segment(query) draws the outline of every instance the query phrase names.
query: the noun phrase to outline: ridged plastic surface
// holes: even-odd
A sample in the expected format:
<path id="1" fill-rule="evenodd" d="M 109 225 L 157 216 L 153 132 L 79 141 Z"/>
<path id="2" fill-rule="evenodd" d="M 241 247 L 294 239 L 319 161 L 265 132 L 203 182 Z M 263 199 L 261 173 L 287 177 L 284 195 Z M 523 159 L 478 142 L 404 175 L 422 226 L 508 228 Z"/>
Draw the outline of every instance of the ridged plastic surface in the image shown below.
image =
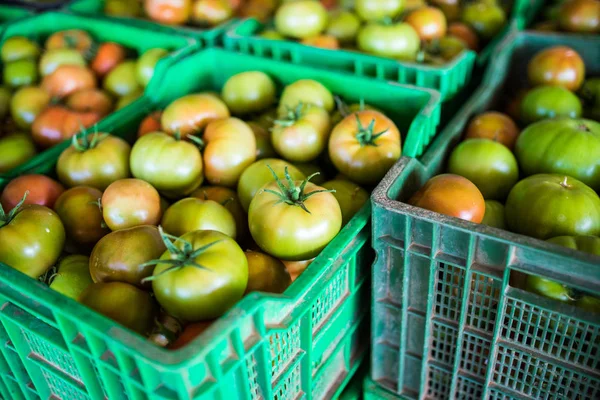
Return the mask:
<path id="1" fill-rule="evenodd" d="M 0 349 L 7 362 L 0 359 L 0 376 L 19 394 L 12 398 L 29 398 L 96 399 L 106 397 L 113 399 L 327 399 L 337 397 L 366 354 L 369 332 L 370 272 L 374 254 L 370 246 L 370 204 L 366 204 L 283 295 L 250 294 L 210 327 L 202 337 L 181 350 L 171 351 L 157 347 L 108 319 L 6 266 L 0 264 Z M 405 153 L 419 155 L 433 136 L 439 119 L 440 103 L 437 93 L 408 86 L 367 80 L 327 71 L 213 49 L 209 49 L 189 56 L 170 67 L 162 80 L 152 82 L 147 95 L 119 117 L 113 116 L 105 125 L 108 131 L 133 141 L 138 123 L 147 113 L 191 92 L 220 89 L 229 76 L 246 70 L 261 70 L 273 77 L 280 87 L 302 78 L 317 79 L 335 93 L 350 101 L 359 101 L 361 95 L 366 102 L 382 109 L 397 123 L 403 135 Z M 53 173 L 56 161 L 56 157 L 38 168 L 37 173 Z"/>
<path id="2" fill-rule="evenodd" d="M 446 158 L 461 138 L 466 125 L 473 116 L 495 108 L 527 81 L 526 65 L 538 50 L 558 44 L 570 46 L 579 52 L 586 62 L 587 76 L 598 76 L 600 72 L 600 39 L 586 41 L 572 37 L 518 33 L 506 39 L 480 87 L 421 158 L 402 157 L 373 193 L 373 244 L 377 254 L 373 269 L 371 381 L 379 387 L 370 392 L 410 399 L 517 399 L 560 398 L 600 399 L 600 315 L 521 290 L 524 274 L 539 275 L 600 297 L 600 258 L 506 231 L 471 223 L 407 205 L 403 203 L 430 178 L 444 171 Z M 366 399 L 377 399 L 371 393 Z"/>

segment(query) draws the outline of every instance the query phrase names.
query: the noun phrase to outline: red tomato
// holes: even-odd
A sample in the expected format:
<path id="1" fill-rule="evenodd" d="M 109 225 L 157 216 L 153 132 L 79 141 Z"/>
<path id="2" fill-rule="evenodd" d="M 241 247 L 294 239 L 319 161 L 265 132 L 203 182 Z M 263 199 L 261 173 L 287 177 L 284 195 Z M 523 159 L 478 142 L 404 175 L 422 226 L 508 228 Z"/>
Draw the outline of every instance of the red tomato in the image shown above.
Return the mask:
<path id="1" fill-rule="evenodd" d="M 100 120 L 100 115 L 94 112 L 79 112 L 73 111 L 61 106 L 50 106 L 39 114 L 33 123 L 32 128 L 32 136 L 37 145 L 41 147 L 46 148 L 56 145 L 66 139 L 70 139 L 74 135 L 80 131 L 82 126 L 86 128 L 91 126 Z"/>
<path id="2" fill-rule="evenodd" d="M 96 78 L 89 68 L 76 65 L 61 65 L 52 73 L 44 77 L 41 86 L 53 97 L 63 98 L 80 90 L 88 89 L 92 89 L 96 87 Z"/>
<path id="3" fill-rule="evenodd" d="M 153 112 L 143 119 L 139 127 L 137 136 L 140 137 L 152 132 L 159 131 L 161 130 L 161 121 L 162 111 L 158 110 Z"/>
<path id="4" fill-rule="evenodd" d="M 23 175 L 10 181 L 5 188 L 0 197 L 0 203 L 7 212 L 16 206 L 22 199 L 26 191 L 30 191 L 24 203 L 25 204 L 36 204 L 48 207 L 52 209 L 57 198 L 65 191 L 64 186 L 52 179 L 43 175 L 31 174 L 33 175 Z"/>
<path id="5" fill-rule="evenodd" d="M 125 59 L 126 55 L 125 49 L 119 44 L 112 42 L 107 42 L 100 45 L 90 65 L 91 69 L 95 72 L 98 77 L 103 77 Z"/>

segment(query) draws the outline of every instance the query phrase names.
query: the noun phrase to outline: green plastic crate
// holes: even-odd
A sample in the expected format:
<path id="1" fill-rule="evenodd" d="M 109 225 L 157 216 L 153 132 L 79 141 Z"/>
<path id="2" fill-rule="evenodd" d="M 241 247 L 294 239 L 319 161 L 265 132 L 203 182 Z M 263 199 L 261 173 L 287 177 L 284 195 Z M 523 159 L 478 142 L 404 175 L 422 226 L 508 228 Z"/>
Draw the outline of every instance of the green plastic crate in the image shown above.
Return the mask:
<path id="1" fill-rule="evenodd" d="M 525 399 L 533 398 L 600 399 L 600 315 L 521 290 L 518 282 L 527 274 L 539 275 L 600 297 L 600 258 L 506 231 L 445 216 L 403 203 L 430 178 L 444 171 L 446 160 L 473 116 L 498 106 L 526 82 L 526 64 L 540 49 L 559 44 L 567 45 L 577 50 L 585 60 L 589 76 L 600 75 L 600 39 L 583 40 L 571 37 L 518 33 L 508 38 L 486 74 L 484 82 L 421 158 L 402 157 L 373 192 L 373 243 L 377 256 L 373 269 L 372 336 L 371 378 L 383 391 L 411 399 Z"/>
<path id="2" fill-rule="evenodd" d="M 231 399 L 316 399 L 337 397 L 365 356 L 368 343 L 369 279 L 373 256 L 370 246 L 370 204 L 366 204 L 283 295 L 252 294 L 245 297 L 203 335 L 181 351 L 170 351 L 154 346 L 138 335 L 5 265 L 0 266 L 0 334 L 5 330 L 10 340 L 0 342 L 0 348 L 5 355 L 14 347 L 26 372 L 22 375 L 9 364 L 10 370 L 0 369 L 0 375 L 13 375 L 24 394 L 33 386 L 40 398 L 85 399 L 109 398 L 114 399 Z M 203 90 L 220 90 L 227 78 L 242 71 L 261 70 L 273 77 L 279 87 L 302 78 L 317 79 L 334 92 L 351 101 L 358 101 L 361 95 L 367 102 L 383 109 L 397 123 L 403 134 L 405 154 L 419 155 L 435 132 L 440 110 L 439 94 L 410 86 L 376 81 L 215 49 L 208 49 L 189 56 L 173 65 L 160 81 L 153 81 L 146 95 L 119 116 L 114 114 L 106 125 L 109 131 L 133 141 L 140 121 L 151 110 L 163 107 L 175 99 L 188 93 Z M 56 157 L 35 172 L 53 173 Z"/>
<path id="3" fill-rule="evenodd" d="M 250 18 L 242 21 L 234 25 L 226 32 L 224 40 L 225 47 L 230 50 L 295 63 L 327 68 L 332 70 L 348 72 L 354 75 L 369 77 L 419 86 L 436 90 L 440 92 L 444 100 L 450 99 L 462 89 L 469 81 L 475 63 L 476 55 L 473 51 L 465 51 L 446 65 L 439 67 L 407 62 L 400 62 L 392 59 L 344 50 L 331 50 L 308 46 L 292 41 L 283 41 L 264 39 L 255 35 L 263 29 L 264 25 L 257 20 Z"/>
<path id="4" fill-rule="evenodd" d="M 29 11 L 21 8 L 7 5 L 0 5 L 0 33 L 4 29 L 4 25 L 9 22 L 31 15 Z"/>
<path id="5" fill-rule="evenodd" d="M 67 9 L 75 13 L 93 16 L 97 18 L 113 20 L 119 21 L 126 24 L 140 27 L 151 30 L 183 34 L 199 39 L 204 45 L 204 47 L 212 47 L 220 45 L 224 34 L 229 27 L 234 23 L 234 20 L 226 22 L 216 27 L 208 29 L 195 28 L 190 26 L 171 26 L 152 21 L 148 19 L 127 17 L 110 16 L 104 14 L 104 0 L 75 0 Z"/>
<path id="6" fill-rule="evenodd" d="M 172 50 L 170 55 L 160 60 L 156 68 L 153 81 L 160 81 L 162 76 L 173 62 L 195 50 L 201 45 L 198 41 L 184 36 L 152 31 L 107 20 L 102 20 L 58 12 L 48 12 L 19 20 L 9 24 L 3 32 L 0 42 L 0 47 L 8 37 L 21 35 L 43 41 L 54 32 L 69 29 L 82 29 L 88 32 L 95 38 L 102 41 L 111 41 L 119 43 L 128 48 L 134 49 L 141 53 L 153 47 L 160 47 Z M 70 139 L 60 144 L 40 153 L 26 163 L 6 173 L 0 173 L 0 189 L 7 180 L 35 169 L 40 163 L 44 163 L 48 158 L 68 147 Z M 106 118 L 97 124 L 104 130 Z M 128 108 L 124 108 L 126 114 Z"/>

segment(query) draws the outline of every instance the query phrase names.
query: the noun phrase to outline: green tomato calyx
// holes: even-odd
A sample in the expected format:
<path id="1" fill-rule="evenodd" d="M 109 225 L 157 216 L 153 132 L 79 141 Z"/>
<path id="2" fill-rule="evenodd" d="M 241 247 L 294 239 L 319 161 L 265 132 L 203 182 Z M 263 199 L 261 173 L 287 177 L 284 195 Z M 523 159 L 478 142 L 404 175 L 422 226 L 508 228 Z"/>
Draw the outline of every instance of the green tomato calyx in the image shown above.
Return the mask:
<path id="1" fill-rule="evenodd" d="M 160 225 L 159 228 L 159 233 L 171 257 L 170 259 L 161 259 L 151 260 L 140 265 L 140 267 L 163 264 L 170 266 L 157 274 L 145 278 L 141 281 L 144 283 L 155 280 L 161 276 L 171 272 L 176 271 L 188 266 L 197 268 L 202 270 L 211 271 L 210 269 L 198 263 L 196 260 L 201 254 L 214 245 L 222 241 L 221 239 L 194 250 L 193 245 L 184 239 L 165 233 Z M 182 249 L 178 248 L 174 243 L 178 241 L 184 245 Z"/>
<path id="2" fill-rule="evenodd" d="M 11 210 L 10 210 L 7 214 L 0 203 L 0 228 L 10 223 L 21 209 L 29 193 L 29 191 L 26 191 L 23 197 L 17 205 Z"/>
<path id="3" fill-rule="evenodd" d="M 304 115 L 306 110 L 310 105 L 300 102 L 295 108 L 287 107 L 286 115 L 282 119 L 278 119 L 274 120 L 274 124 L 283 126 L 288 127 L 293 125 Z"/>
<path id="4" fill-rule="evenodd" d="M 375 142 L 378 138 L 387 132 L 389 128 L 377 133 L 374 132 L 375 120 L 376 119 L 372 119 L 370 123 L 367 127 L 364 127 L 361 122 L 358 114 L 355 114 L 358 130 L 356 134 L 356 137 L 359 142 L 361 146 L 371 145 L 372 146 L 378 146 Z"/>
<path id="5" fill-rule="evenodd" d="M 343 118 L 347 117 L 348 115 L 352 114 L 352 111 L 348 104 L 343 101 L 340 97 L 336 95 L 334 98 L 336 105 L 338 111 Z M 359 101 L 359 110 L 357 111 L 363 111 L 366 109 L 366 105 L 364 100 L 362 97 Z"/>
<path id="6" fill-rule="evenodd" d="M 317 172 L 314 173 L 301 182 L 300 186 L 296 186 L 296 184 L 289 174 L 287 165 L 284 170 L 285 178 L 287 182 L 287 187 L 277 175 L 270 165 L 266 165 L 269 169 L 274 177 L 279 189 L 279 191 L 268 189 L 263 190 L 280 198 L 277 203 L 285 203 L 289 205 L 301 207 L 306 212 L 310 214 L 311 213 L 306 207 L 304 203 L 305 201 L 314 195 L 320 193 L 335 193 L 335 190 L 328 190 L 324 189 L 320 190 L 316 190 L 309 193 L 305 193 L 305 188 L 309 181 L 315 176 L 321 174 Z"/>
<path id="7" fill-rule="evenodd" d="M 99 133 L 95 124 L 93 133 L 89 133 L 87 129 L 80 124 L 80 128 L 81 131 L 78 135 L 74 135 L 71 140 L 72 144 L 76 151 L 80 152 L 84 152 L 91 149 L 95 148 L 98 144 L 100 142 L 110 135 L 107 133 Z"/>
<path id="8" fill-rule="evenodd" d="M 192 135 L 187 135 L 186 138 L 191 142 L 198 147 L 199 150 L 203 150 L 206 144 L 205 143 L 200 137 Z M 182 138 L 178 130 L 175 134 L 175 139 L 179 141 Z"/>

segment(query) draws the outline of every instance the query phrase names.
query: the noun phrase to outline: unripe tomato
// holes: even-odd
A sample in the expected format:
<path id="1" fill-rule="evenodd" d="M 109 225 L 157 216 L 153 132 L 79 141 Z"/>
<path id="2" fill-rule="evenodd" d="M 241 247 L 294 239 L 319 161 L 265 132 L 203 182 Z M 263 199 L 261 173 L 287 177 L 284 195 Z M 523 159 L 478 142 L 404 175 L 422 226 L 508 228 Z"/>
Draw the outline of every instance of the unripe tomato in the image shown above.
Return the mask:
<path id="1" fill-rule="evenodd" d="M 152 79 L 157 63 L 163 58 L 168 55 L 168 51 L 164 49 L 160 48 L 154 48 L 148 50 L 142 54 L 136 63 L 136 75 L 138 83 L 143 87 L 146 87 Z"/>
<path id="2" fill-rule="evenodd" d="M 70 255 L 60 260 L 56 274 L 51 278 L 50 289 L 54 290 L 76 301 L 79 297 L 93 282 L 90 276 L 88 257 L 84 255 Z"/>
<path id="3" fill-rule="evenodd" d="M 260 112 L 268 108 L 275 102 L 276 88 L 272 79 L 265 73 L 258 71 L 250 71 L 237 74 L 229 78 L 224 85 L 221 94 L 223 100 L 234 114 L 244 114 Z"/>
<path id="4" fill-rule="evenodd" d="M 510 149 L 513 149 L 520 131 L 514 121 L 508 116 L 500 112 L 490 111 L 478 115 L 472 119 L 467 128 L 465 138 L 480 138 L 493 140 L 503 144 Z"/>
<path id="5" fill-rule="evenodd" d="M 399 23 L 388 25 L 374 22 L 366 25 L 359 32 L 357 39 L 357 45 L 360 50 L 370 54 L 402 60 L 411 61 L 415 60 L 420 47 L 420 39 L 418 34 L 412 26 L 406 23 Z"/>
<path id="6" fill-rule="evenodd" d="M 116 97 L 122 97 L 141 90 L 142 88 L 137 79 L 137 72 L 136 61 L 129 60 L 123 62 L 118 65 L 108 73 L 104 80 L 103 85 L 104 90 Z"/>
<path id="7" fill-rule="evenodd" d="M 86 67 L 86 61 L 78 50 L 67 48 L 61 48 L 59 49 L 49 50 L 44 52 L 39 62 L 39 71 L 42 76 L 50 75 L 52 73 L 61 65 L 74 65 L 82 67 Z"/>
<path id="8" fill-rule="evenodd" d="M 369 193 L 364 189 L 348 180 L 337 179 L 326 182 L 320 186 L 327 189 L 336 191 L 332 193 L 338 202 L 342 213 L 342 226 L 345 226 L 352 218 L 363 206 L 369 199 Z"/>
<path id="9" fill-rule="evenodd" d="M 585 65 L 579 54 L 574 50 L 566 46 L 554 46 L 538 52 L 531 60 L 528 65 L 528 77 L 531 84 L 535 86 L 543 85 L 562 86 L 572 91 L 578 90 L 584 81 L 585 73 Z"/>
<path id="10" fill-rule="evenodd" d="M 194 23 L 201 25 L 216 26 L 230 19 L 233 15 L 233 9 L 227 0 L 196 0 L 192 6 L 192 13 L 191 18 Z"/>
<path id="11" fill-rule="evenodd" d="M 283 263 L 279 260 L 264 253 L 253 251 L 246 251 L 245 255 L 247 259 L 249 272 L 248 279 L 248 283 L 245 294 L 252 292 L 283 293 L 292 282 L 290 274 Z"/>
<path id="12" fill-rule="evenodd" d="M 54 33 L 49 36 L 45 43 L 46 50 L 50 50 L 64 48 L 69 48 L 78 50 L 81 54 L 87 54 L 93 45 L 93 41 L 90 35 L 85 31 L 78 29 L 71 29 L 57 32 Z"/>
<path id="13" fill-rule="evenodd" d="M 86 247 L 95 245 L 101 238 L 111 231 L 103 225 L 102 213 L 98 205 L 93 203 L 99 201 L 102 196 L 101 190 L 86 186 L 79 186 L 65 191 L 56 201 L 54 208 L 64 225 L 66 231 L 67 239 L 71 240 L 74 244 Z"/>
<path id="14" fill-rule="evenodd" d="M 246 168 L 256 160 L 256 143 L 254 134 L 248 125 L 240 119 L 234 118 L 227 118 L 211 122 L 206 128 L 202 138 L 205 144 L 203 155 L 204 167 L 204 171 L 207 181 L 212 184 L 233 187 L 237 184 L 239 178 Z"/>
<path id="15" fill-rule="evenodd" d="M 259 123 L 250 121 L 251 122 L 247 122 L 248 125 L 252 130 L 254 134 L 256 143 L 256 159 L 259 160 L 260 159 L 276 157 L 276 153 L 271 141 L 271 136 L 268 130 L 269 128 L 262 127 Z"/>
<path id="16" fill-rule="evenodd" d="M 497 201 L 493 200 L 485 200 L 485 211 L 483 219 L 481 222 L 481 224 L 490 226 L 501 229 L 506 229 L 505 214 L 505 209 L 503 204 Z"/>
<path id="17" fill-rule="evenodd" d="M 357 15 L 350 11 L 345 10 L 341 10 L 331 16 L 326 30 L 326 34 L 335 37 L 339 43 L 346 44 L 353 43 L 355 40 L 361 25 L 361 22 L 357 16 Z"/>
<path id="18" fill-rule="evenodd" d="M 558 236 L 547 240 L 547 242 L 553 243 L 565 247 L 576 250 L 581 251 L 595 255 L 600 255 L 600 238 L 595 236 Z"/>
<path id="19" fill-rule="evenodd" d="M 35 156 L 36 152 L 34 143 L 30 135 L 25 133 L 15 133 L 0 137 L 0 173 L 4 173 L 23 164 Z"/>
<path id="20" fill-rule="evenodd" d="M 0 198 L 0 202 L 7 212 L 13 209 L 23 198 L 26 192 L 29 192 L 23 204 L 35 204 L 45 206 L 52 209 L 57 199 L 64 191 L 64 187 L 58 182 L 44 175 L 31 174 L 29 175 L 22 175 L 10 181 L 4 189 Z"/>
<path id="21" fill-rule="evenodd" d="M 15 88 L 32 85 L 36 83 L 38 79 L 38 73 L 36 63 L 34 60 L 28 59 L 22 59 L 5 64 L 3 70 L 3 80 L 5 84 L 12 88 Z"/>
<path id="22" fill-rule="evenodd" d="M 171 25 L 180 25 L 184 24 L 189 20 L 191 12 L 192 4 L 192 0 L 144 0 L 144 9 L 149 18 L 160 23 Z"/>
<path id="23" fill-rule="evenodd" d="M 572 118 L 580 118 L 582 114 L 582 105 L 580 99 L 573 93 L 564 87 L 556 86 L 540 86 L 530 90 L 525 96 L 521 103 L 521 121 L 525 124 L 531 124 L 541 120 L 565 117 Z"/>
<path id="24" fill-rule="evenodd" d="M 123 179 L 115 182 L 108 186 L 103 195 L 101 201 L 104 221 L 112 231 L 143 225 L 158 225 L 161 215 L 160 197 L 156 189 L 146 182 L 139 179 Z"/>
<path id="25" fill-rule="evenodd" d="M 235 239 L 236 237 L 236 223 L 233 216 L 223 205 L 211 200 L 204 200 L 197 198 L 185 198 L 171 205 L 164 213 L 161 221 L 161 225 L 166 233 L 179 237 L 187 233 L 200 230 L 211 230 L 221 232 Z"/>
<path id="26" fill-rule="evenodd" d="M 50 102 L 50 95 L 43 89 L 39 87 L 23 87 L 15 92 L 10 101 L 10 110 L 12 118 L 18 127 L 24 129 L 29 129 L 38 115 L 47 107 Z"/>
<path id="27" fill-rule="evenodd" d="M 328 19 L 327 9 L 319 2 L 312 0 L 300 0 L 282 4 L 277 10 L 274 21 L 277 31 L 286 36 L 297 39 L 301 39 L 317 35 L 324 31 L 327 25 Z"/>
<path id="28" fill-rule="evenodd" d="M 37 43 L 23 36 L 13 36 L 5 40 L 0 51 L 0 57 L 3 63 L 8 63 L 19 60 L 26 59 L 36 59 L 41 52 Z"/>
<path id="29" fill-rule="evenodd" d="M 438 8 L 432 7 L 422 7 L 410 12 L 406 17 L 404 21 L 413 27 L 419 36 L 421 40 L 429 40 L 442 38 L 446 35 L 447 27 L 446 17 Z"/>
<path id="30" fill-rule="evenodd" d="M 236 192 L 229 188 L 218 186 L 203 186 L 192 193 L 190 196 L 203 200 L 211 200 L 221 205 L 227 209 L 235 219 L 236 227 L 236 237 L 238 242 L 247 236 L 248 230 L 248 218 L 244 209 Z"/>
<path id="31" fill-rule="evenodd" d="M 193 143 L 170 136 L 162 132 L 153 132 L 139 138 L 133 146 L 130 158 L 130 166 L 133 176 L 148 182 L 166 196 L 176 198 L 190 193 L 200 186 L 204 178 L 203 173 L 203 161 L 199 150 Z"/>
<path id="32" fill-rule="evenodd" d="M 202 93 L 198 94 L 192 94 L 184 96 L 170 103 L 163 112 L 161 119 L 161 124 L 164 131 L 173 136 L 177 131 L 183 136 L 197 134 L 203 130 L 211 121 L 229 117 L 230 113 L 225 103 L 215 96 L 209 93 Z"/>
<path id="33" fill-rule="evenodd" d="M 506 12 L 494 1 L 476 1 L 467 4 L 463 8 L 461 19 L 462 21 L 472 27 L 483 40 L 489 41 L 501 31 L 506 22 Z"/>
<path id="34" fill-rule="evenodd" d="M 424 186 L 412 196 L 408 202 L 411 205 L 454 217 L 477 223 L 480 223 L 483 219 L 485 211 L 485 204 L 483 196 L 474 184 L 467 179 L 461 176 L 452 174 L 442 174 L 429 179 Z"/>
<path id="35" fill-rule="evenodd" d="M 125 282 L 142 289 L 150 289 L 150 282 L 142 283 L 143 279 L 153 274 L 154 265 L 144 265 L 148 261 L 158 258 L 166 249 L 157 228 L 149 225 L 143 225 L 112 232 L 103 237 L 94 247 L 89 260 L 89 271 L 94 282 Z"/>
<path id="36" fill-rule="evenodd" d="M 448 35 L 456 37 L 463 41 L 467 46 L 470 50 L 478 51 L 479 47 L 479 39 L 477 35 L 472 28 L 471 28 L 466 24 L 459 22 L 453 22 L 448 27 Z"/>
<path id="37" fill-rule="evenodd" d="M 108 283 L 95 283 L 89 286 L 81 295 L 79 301 L 83 304 L 113 320 L 138 333 L 145 336 L 151 331 L 158 308 L 151 294 L 132 285 L 121 282 L 112 282 Z"/>
<path id="38" fill-rule="evenodd" d="M 405 0 L 356 0 L 354 5 L 357 15 L 362 19 L 366 21 L 379 21 L 388 18 L 393 18 L 400 14 L 404 8 Z"/>
<path id="39" fill-rule="evenodd" d="M 278 113 L 286 113 L 290 110 L 294 110 L 299 104 L 310 105 L 314 105 L 322 108 L 329 112 L 333 111 L 335 103 L 332 93 L 322 84 L 314 80 L 306 79 L 301 79 L 285 87 L 279 101 Z"/>

